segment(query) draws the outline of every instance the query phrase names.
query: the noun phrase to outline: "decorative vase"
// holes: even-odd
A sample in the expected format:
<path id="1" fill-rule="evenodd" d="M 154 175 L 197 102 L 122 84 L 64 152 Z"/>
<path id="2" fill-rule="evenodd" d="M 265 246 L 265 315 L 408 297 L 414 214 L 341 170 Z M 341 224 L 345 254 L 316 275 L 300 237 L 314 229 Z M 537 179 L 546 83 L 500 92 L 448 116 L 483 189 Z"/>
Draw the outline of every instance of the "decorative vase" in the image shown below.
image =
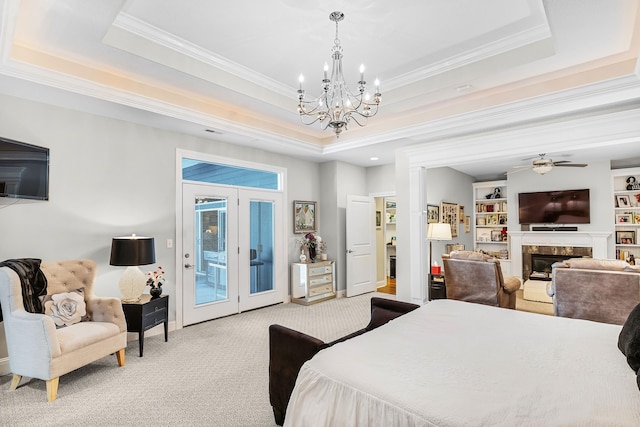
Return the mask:
<path id="1" fill-rule="evenodd" d="M 308 249 L 309 251 L 309 258 L 311 262 L 314 262 L 316 257 L 316 248 L 311 246 L 310 245 Z"/>
<path id="2" fill-rule="evenodd" d="M 150 290 L 150 293 L 153 299 L 159 298 L 162 293 L 162 284 L 160 283 L 159 282 L 157 286 L 152 286 Z"/>

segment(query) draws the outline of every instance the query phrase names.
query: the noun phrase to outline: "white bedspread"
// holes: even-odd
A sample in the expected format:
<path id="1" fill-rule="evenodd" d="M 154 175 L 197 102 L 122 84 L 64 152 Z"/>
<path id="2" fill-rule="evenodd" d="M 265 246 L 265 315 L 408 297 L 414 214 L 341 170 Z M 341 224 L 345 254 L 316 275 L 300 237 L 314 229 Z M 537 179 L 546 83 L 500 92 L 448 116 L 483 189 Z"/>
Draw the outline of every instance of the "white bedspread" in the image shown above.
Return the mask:
<path id="1" fill-rule="evenodd" d="M 287 410 L 285 426 L 580 426 L 588 425 L 640 426 L 640 395 L 634 374 L 616 345 L 621 326 L 541 315 L 450 300 L 436 300 L 377 329 L 322 351 L 302 367 Z"/>

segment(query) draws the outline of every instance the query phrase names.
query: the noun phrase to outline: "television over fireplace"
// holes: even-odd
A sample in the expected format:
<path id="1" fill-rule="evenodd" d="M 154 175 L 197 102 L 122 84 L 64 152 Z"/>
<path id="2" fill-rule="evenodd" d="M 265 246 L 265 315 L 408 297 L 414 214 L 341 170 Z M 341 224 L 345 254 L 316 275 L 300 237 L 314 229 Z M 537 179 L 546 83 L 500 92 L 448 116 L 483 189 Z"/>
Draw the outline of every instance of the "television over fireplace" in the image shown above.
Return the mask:
<path id="1" fill-rule="evenodd" d="M 580 189 L 576 190 L 565 190 L 538 192 L 518 193 L 518 204 L 519 220 L 520 224 L 590 224 L 590 204 L 589 189 Z"/>

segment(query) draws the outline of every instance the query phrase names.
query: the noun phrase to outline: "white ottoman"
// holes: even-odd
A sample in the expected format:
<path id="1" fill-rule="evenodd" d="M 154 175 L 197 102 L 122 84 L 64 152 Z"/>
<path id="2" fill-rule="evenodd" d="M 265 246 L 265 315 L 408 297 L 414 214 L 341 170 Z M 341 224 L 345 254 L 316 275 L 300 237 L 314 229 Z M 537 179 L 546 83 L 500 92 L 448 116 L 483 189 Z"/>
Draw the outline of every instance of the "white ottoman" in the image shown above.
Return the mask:
<path id="1" fill-rule="evenodd" d="M 548 296 L 546 292 L 546 288 L 549 281 L 537 280 L 529 280 L 531 279 L 525 281 L 524 285 L 523 296 L 524 300 L 532 301 L 548 303 L 553 303 L 552 297 Z"/>

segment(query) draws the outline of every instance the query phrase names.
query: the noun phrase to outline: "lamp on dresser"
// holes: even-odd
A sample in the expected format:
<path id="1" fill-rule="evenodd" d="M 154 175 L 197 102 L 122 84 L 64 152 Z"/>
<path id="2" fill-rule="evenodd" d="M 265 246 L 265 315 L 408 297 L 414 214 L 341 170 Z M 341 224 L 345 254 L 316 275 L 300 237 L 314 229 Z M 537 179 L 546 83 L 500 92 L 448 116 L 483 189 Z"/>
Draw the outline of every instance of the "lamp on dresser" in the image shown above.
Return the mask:
<path id="1" fill-rule="evenodd" d="M 132 234 L 131 236 L 119 237 L 114 237 L 112 241 L 110 261 L 110 265 L 127 267 L 120 280 L 119 287 L 123 295 L 123 301 L 127 302 L 138 301 L 146 285 L 147 278 L 138 266 L 151 264 L 155 263 L 155 255 L 154 238 L 150 237 L 143 237 Z"/>
<path id="2" fill-rule="evenodd" d="M 439 267 L 434 271 L 432 252 L 432 242 L 435 240 L 439 241 L 452 240 L 451 225 L 447 223 L 429 223 L 427 230 L 427 239 L 429 239 L 430 246 L 429 251 L 429 263 L 431 274 L 440 274 Z"/>

